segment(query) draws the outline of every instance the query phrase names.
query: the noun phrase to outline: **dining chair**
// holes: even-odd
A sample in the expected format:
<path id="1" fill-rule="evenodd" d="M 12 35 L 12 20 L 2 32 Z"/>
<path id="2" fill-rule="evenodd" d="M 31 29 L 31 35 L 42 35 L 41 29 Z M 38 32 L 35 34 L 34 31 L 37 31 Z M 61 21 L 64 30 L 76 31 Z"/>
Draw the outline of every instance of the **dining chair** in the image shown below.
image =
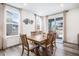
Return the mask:
<path id="1" fill-rule="evenodd" d="M 52 43 L 55 48 L 56 48 L 56 32 L 51 31 L 48 33 L 52 34 L 53 38 L 53 43 Z"/>
<path id="2" fill-rule="evenodd" d="M 42 46 L 43 50 L 45 50 L 47 56 L 48 54 L 48 49 L 50 46 L 50 50 L 52 54 L 53 52 L 53 43 L 52 45 L 53 41 L 54 35 L 53 35 L 49 33 L 47 35 L 47 39 L 46 40 Z"/>
<path id="3" fill-rule="evenodd" d="M 42 31 L 38 31 L 38 34 L 43 34 L 43 32 Z"/>
<path id="4" fill-rule="evenodd" d="M 37 33 L 38 32 L 35 31 L 31 32 L 31 36 L 35 36 Z"/>
<path id="5" fill-rule="evenodd" d="M 54 31 L 53 35 L 54 33 L 53 44 L 56 49 L 56 33 Z"/>
<path id="6" fill-rule="evenodd" d="M 21 34 L 20 36 L 22 43 L 22 54 L 20 55 L 23 55 L 25 49 L 26 51 L 27 49 L 28 54 L 27 54 L 29 57 L 29 51 L 34 52 L 34 50 L 37 46 L 31 43 L 30 44 L 27 38 L 27 35 L 25 34 Z"/>
<path id="7" fill-rule="evenodd" d="M 53 35 L 53 44 L 52 42 L 53 45 L 54 50 L 53 48 L 53 54 L 54 56 L 57 48 L 56 45 L 56 32 L 54 32 L 50 31 L 52 32 L 48 32 Z"/>

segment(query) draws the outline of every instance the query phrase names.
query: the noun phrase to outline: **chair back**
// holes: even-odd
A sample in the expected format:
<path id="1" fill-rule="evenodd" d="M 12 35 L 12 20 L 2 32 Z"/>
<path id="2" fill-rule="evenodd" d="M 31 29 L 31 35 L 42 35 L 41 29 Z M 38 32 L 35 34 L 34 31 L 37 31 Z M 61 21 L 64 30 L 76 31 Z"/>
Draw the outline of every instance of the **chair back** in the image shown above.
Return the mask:
<path id="1" fill-rule="evenodd" d="M 27 38 L 27 35 L 25 34 L 21 34 L 20 36 L 22 43 L 23 46 L 29 46 Z"/>
<path id="2" fill-rule="evenodd" d="M 56 39 L 56 32 L 50 31 L 49 33 L 53 35 L 53 41 L 57 40 Z"/>
<path id="3" fill-rule="evenodd" d="M 54 43 L 53 42 L 53 38 L 55 37 L 51 34 L 49 33 L 48 32 L 47 37 L 46 45 Z"/>
<path id="4" fill-rule="evenodd" d="M 34 30 L 34 32 L 31 32 L 31 36 L 35 36 L 37 34 Z"/>
<path id="5" fill-rule="evenodd" d="M 56 41 L 56 33 L 54 33 L 54 39 L 52 40 Z"/>

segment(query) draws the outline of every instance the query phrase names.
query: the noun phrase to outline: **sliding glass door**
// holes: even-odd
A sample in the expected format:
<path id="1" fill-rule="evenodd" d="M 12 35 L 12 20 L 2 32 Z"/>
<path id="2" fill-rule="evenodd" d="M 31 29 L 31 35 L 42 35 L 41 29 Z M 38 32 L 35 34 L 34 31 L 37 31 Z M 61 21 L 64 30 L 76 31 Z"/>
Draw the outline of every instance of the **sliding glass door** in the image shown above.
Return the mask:
<path id="1" fill-rule="evenodd" d="M 49 26 L 49 31 L 56 31 L 56 23 L 55 19 L 49 19 L 49 24 L 48 22 Z"/>
<path id="2" fill-rule="evenodd" d="M 49 27 L 49 31 L 53 31 L 57 33 L 57 41 L 60 42 L 58 41 L 63 41 L 63 36 L 64 38 L 63 34 L 64 36 L 64 27 L 62 26 L 64 26 L 63 22 L 64 24 L 63 17 L 59 17 L 57 18 L 49 19 L 48 23 Z"/>

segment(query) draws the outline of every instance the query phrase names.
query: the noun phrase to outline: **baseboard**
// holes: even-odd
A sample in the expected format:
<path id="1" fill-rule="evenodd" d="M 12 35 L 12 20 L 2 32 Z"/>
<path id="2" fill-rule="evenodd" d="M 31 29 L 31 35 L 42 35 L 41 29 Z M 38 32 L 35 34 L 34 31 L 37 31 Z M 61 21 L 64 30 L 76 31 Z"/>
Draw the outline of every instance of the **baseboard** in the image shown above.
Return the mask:
<path id="1" fill-rule="evenodd" d="M 20 43 L 6 48 L 3 50 L 8 49 L 14 47 L 21 45 Z"/>
<path id="2" fill-rule="evenodd" d="M 65 43 L 77 45 L 79 46 L 79 44 L 71 43 L 72 42 L 62 41 Z"/>
<path id="3" fill-rule="evenodd" d="M 21 45 L 20 43 L 15 45 L 2 49 L 0 49 L 0 51 L 3 51 L 10 48 L 15 47 Z"/>

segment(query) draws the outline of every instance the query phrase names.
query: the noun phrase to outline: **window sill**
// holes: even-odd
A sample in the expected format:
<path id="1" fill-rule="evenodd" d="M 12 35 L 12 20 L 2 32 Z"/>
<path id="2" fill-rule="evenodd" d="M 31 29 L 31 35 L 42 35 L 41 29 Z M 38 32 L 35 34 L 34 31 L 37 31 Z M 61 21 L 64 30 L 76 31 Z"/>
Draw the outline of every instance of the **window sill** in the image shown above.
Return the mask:
<path id="1" fill-rule="evenodd" d="M 9 36 L 6 36 L 6 38 L 15 37 L 19 37 L 19 35 L 13 35 Z"/>

